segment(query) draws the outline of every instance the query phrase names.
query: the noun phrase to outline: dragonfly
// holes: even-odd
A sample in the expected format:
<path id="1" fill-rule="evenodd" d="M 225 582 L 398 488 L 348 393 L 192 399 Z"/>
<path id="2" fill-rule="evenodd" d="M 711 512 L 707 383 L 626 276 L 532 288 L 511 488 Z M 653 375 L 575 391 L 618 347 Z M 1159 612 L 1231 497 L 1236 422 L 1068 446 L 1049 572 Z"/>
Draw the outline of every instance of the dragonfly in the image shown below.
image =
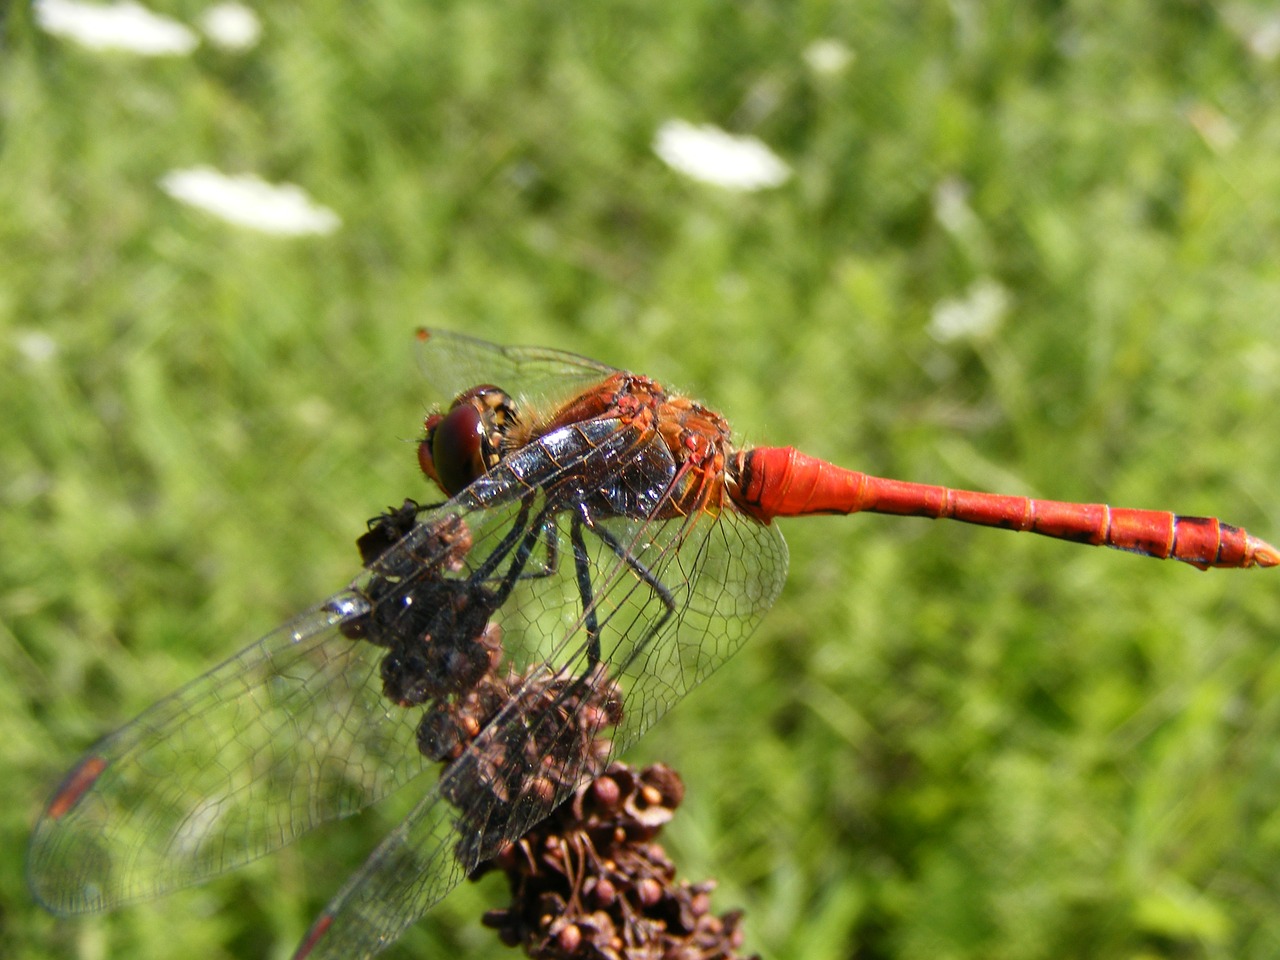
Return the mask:
<path id="1" fill-rule="evenodd" d="M 875 477 L 783 448 L 737 446 L 724 416 L 650 378 L 550 348 L 497 346 L 453 332 L 422 329 L 416 335 L 429 396 L 417 463 L 446 499 L 430 506 L 410 500 L 374 519 L 359 542 L 364 567 L 349 586 L 176 691 L 94 745 L 54 790 L 29 840 L 28 877 L 35 899 L 58 915 L 108 910 L 196 883 L 266 854 L 327 821 L 351 815 L 423 776 L 422 797 L 332 899 L 296 951 L 295 960 L 370 957 L 391 943 L 451 889 L 550 814 L 742 645 L 777 599 L 789 558 L 775 518 L 865 512 L 957 520 L 1182 561 L 1200 568 L 1276 566 L 1280 551 L 1246 531 L 1214 518 L 981 493 Z"/>

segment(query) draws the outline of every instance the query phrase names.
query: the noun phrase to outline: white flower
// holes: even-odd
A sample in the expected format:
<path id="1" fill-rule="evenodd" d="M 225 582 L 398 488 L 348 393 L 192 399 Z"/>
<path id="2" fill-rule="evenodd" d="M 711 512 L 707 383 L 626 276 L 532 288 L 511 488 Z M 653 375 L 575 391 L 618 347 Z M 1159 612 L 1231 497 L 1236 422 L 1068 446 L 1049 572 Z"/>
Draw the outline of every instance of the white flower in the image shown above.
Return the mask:
<path id="1" fill-rule="evenodd" d="M 237 2 L 223 2 L 208 8 L 198 19 L 202 30 L 215 45 L 230 51 L 241 51 L 254 46 L 261 36 L 262 28 L 258 16 L 249 8 Z"/>
<path id="2" fill-rule="evenodd" d="M 1274 15 L 1259 23 L 1256 28 L 1250 34 L 1247 41 L 1250 51 L 1258 58 L 1269 63 L 1277 59 L 1280 54 L 1280 16 Z"/>
<path id="3" fill-rule="evenodd" d="M 1253 55 L 1265 63 L 1270 63 L 1280 57 L 1280 13 L 1275 12 L 1272 5 L 1255 5 L 1244 3 L 1231 3 L 1222 8 L 1221 13 L 1226 22 Z"/>
<path id="4" fill-rule="evenodd" d="M 37 22 L 47 32 L 73 41 L 89 49 L 118 50 L 149 56 L 188 55 L 195 49 L 199 40 L 190 29 L 175 20 L 159 15 L 131 0 L 110 4 L 83 3 L 78 0 L 37 0 L 35 10 Z"/>
<path id="5" fill-rule="evenodd" d="M 59 351 L 59 346 L 56 340 L 43 331 L 27 330 L 16 333 L 15 340 L 18 351 L 31 365 L 44 365 L 56 357 Z"/>
<path id="6" fill-rule="evenodd" d="M 789 166 L 755 137 L 732 135 L 712 125 L 697 126 L 681 120 L 669 120 L 660 126 L 652 146 L 660 158 L 672 168 L 694 179 L 731 190 L 754 191 L 778 186 L 786 181 L 791 173 Z"/>
<path id="7" fill-rule="evenodd" d="M 962 236 L 972 233 L 979 225 L 978 219 L 969 203 L 970 187 L 963 181 L 954 177 L 946 177 L 940 181 L 935 189 L 933 197 L 934 215 L 942 226 L 953 235 Z"/>
<path id="8" fill-rule="evenodd" d="M 815 73 L 823 75 L 835 75 L 844 71 L 853 60 L 854 54 L 850 49 L 838 40 L 828 38 L 815 40 L 806 47 L 802 55 L 810 69 Z"/>
<path id="9" fill-rule="evenodd" d="M 964 338 L 975 339 L 985 337 L 997 329 L 1009 309 L 1010 297 L 1005 288 L 995 281 L 988 278 L 978 280 L 970 286 L 964 298 L 939 301 L 934 308 L 928 331 L 935 340 L 945 343 Z"/>
<path id="10" fill-rule="evenodd" d="M 203 210 L 231 223 L 268 233 L 285 235 L 328 234 L 337 229 L 341 221 L 335 212 L 313 202 L 300 187 L 290 184 L 271 185 L 253 175 L 231 176 L 208 167 L 172 171 L 161 178 L 160 185 L 169 195 L 180 201 Z"/>

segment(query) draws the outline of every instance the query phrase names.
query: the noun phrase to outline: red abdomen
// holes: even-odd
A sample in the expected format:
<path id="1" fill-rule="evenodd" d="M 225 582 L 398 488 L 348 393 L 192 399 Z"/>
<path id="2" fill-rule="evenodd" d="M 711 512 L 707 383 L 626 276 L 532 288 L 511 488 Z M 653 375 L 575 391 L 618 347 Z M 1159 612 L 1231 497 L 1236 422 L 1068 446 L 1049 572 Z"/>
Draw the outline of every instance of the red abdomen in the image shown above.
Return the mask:
<path id="1" fill-rule="evenodd" d="M 788 448 L 757 448 L 739 453 L 735 462 L 736 482 L 732 497 L 741 510 L 767 523 L 774 517 L 832 513 L 848 514 L 861 511 L 945 519 L 1035 533 L 1050 537 L 1105 546 L 1154 557 L 1178 559 L 1201 568 L 1271 566 L 1280 564 L 1280 551 L 1244 530 L 1214 518 L 1182 516 L 1163 511 L 1113 508 L 1106 505 L 1062 502 L 967 491 L 882 478 L 841 468 Z"/>

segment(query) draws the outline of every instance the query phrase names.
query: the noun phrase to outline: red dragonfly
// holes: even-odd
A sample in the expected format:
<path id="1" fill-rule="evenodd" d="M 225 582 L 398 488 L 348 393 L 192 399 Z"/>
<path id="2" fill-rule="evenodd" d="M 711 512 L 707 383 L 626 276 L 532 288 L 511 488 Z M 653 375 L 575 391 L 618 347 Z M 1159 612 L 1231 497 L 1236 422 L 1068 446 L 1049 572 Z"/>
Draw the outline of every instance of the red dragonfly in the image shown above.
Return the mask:
<path id="1" fill-rule="evenodd" d="M 92 748 L 51 795 L 28 849 L 30 886 L 42 904 L 63 915 L 108 909 L 203 880 L 271 851 L 319 824 L 360 810 L 439 763 L 444 770 L 411 812 L 336 895 L 297 951 L 296 958 L 354 958 L 376 954 L 477 867 L 539 822 L 736 650 L 773 605 L 787 572 L 787 551 L 774 517 L 863 511 L 960 520 L 1179 560 L 1201 567 L 1277 566 L 1280 551 L 1245 531 L 1211 518 L 976 493 L 873 477 L 813 459 L 791 448 L 736 448 L 723 416 L 646 378 L 560 351 L 500 347 L 452 333 L 423 330 L 417 335 L 434 405 L 418 448 L 420 467 L 449 499 L 429 508 L 409 501 L 372 522 L 360 545 L 366 568 L 347 588 L 167 697 Z"/>

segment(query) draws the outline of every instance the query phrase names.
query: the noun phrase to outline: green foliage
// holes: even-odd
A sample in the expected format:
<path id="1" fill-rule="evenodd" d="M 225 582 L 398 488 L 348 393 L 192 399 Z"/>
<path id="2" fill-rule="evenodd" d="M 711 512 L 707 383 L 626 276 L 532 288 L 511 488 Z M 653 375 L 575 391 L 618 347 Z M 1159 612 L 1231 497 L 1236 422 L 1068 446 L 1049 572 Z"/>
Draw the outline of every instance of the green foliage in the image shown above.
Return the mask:
<path id="1" fill-rule="evenodd" d="M 1268 537 L 1280 533 L 1280 61 L 1249 49 L 1266 6 L 1159 3 L 435 3 L 320 3 L 267 7 L 260 47 L 163 61 L 87 52 L 36 30 L 27 11 L 10 12 L 0 62 L 0 651 L 0 953 L 25 958 L 285 958 L 324 902 L 376 844 L 408 796 L 199 889 L 102 918 L 55 920 L 31 905 L 21 873 L 22 845 L 49 787 L 96 736 L 346 582 L 364 520 L 406 496 L 428 497 L 410 446 L 421 415 L 410 331 L 432 323 L 494 340 L 564 347 L 677 384 L 726 413 L 749 442 L 792 443 L 852 467 L 951 485 L 1223 515 Z M 747 650 L 650 733 L 637 753 L 676 765 L 690 789 L 669 841 L 688 877 L 719 877 L 718 906 L 746 909 L 750 947 L 772 957 L 872 960 L 1270 958 L 1280 953 L 1280 655 L 1280 583 L 1265 574 L 1197 571 L 1049 541 L 885 517 L 791 522 L 792 574 L 783 598 Z M 300 183 L 345 220 L 333 236 L 284 240 L 233 228 L 170 199 L 156 185 L 168 170 L 200 163 Z M 795 169 L 775 191 L 733 195 L 680 177 L 651 152 L 656 126 L 674 116 L 761 137 Z M 509 957 L 477 918 L 503 894 L 490 883 L 457 891 L 386 955 Z M 940 303 L 971 300 L 984 282 L 1003 292 L 1007 309 L 991 332 L 946 341 L 930 333 Z M 819 38 L 838 39 L 854 56 L 842 73 L 816 73 L 803 54 Z"/>

